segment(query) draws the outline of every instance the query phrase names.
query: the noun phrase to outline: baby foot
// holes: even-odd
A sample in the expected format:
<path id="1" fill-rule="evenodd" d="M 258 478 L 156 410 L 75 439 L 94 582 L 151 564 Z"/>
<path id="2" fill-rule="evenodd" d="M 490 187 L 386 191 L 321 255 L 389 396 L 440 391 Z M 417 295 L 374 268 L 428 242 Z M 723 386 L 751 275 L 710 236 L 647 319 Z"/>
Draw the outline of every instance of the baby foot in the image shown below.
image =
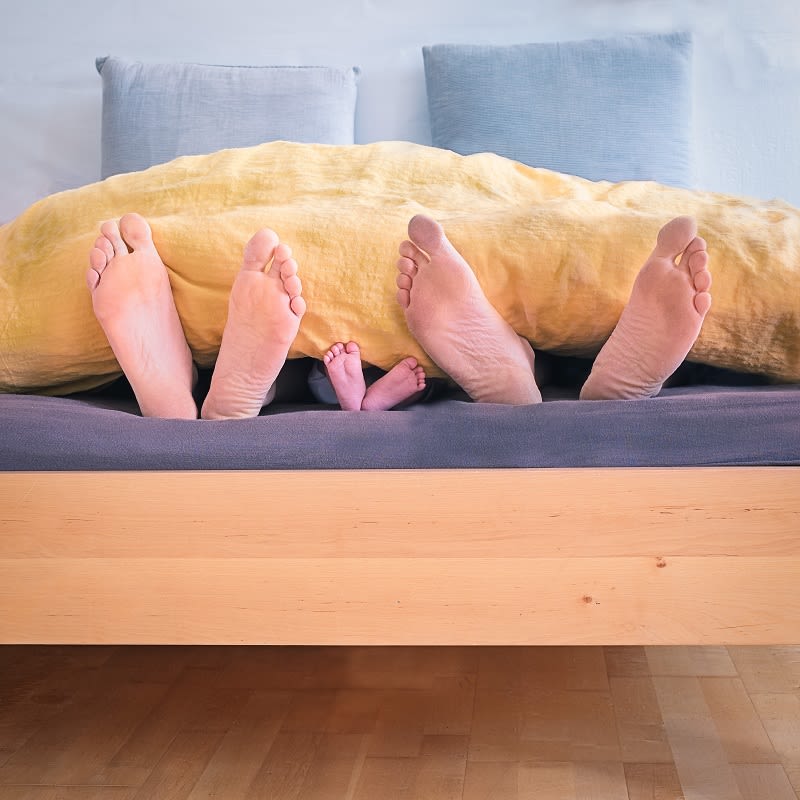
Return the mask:
<path id="1" fill-rule="evenodd" d="M 256 417 L 263 406 L 274 398 L 274 383 L 297 333 L 306 305 L 302 296 L 297 264 L 287 246 L 279 243 L 277 234 L 269 229 L 262 229 L 253 236 L 245 247 L 242 266 L 234 281 L 229 300 L 228 315 L 208 394 L 202 408 L 201 415 L 205 420 Z"/>
<path id="2" fill-rule="evenodd" d="M 398 363 L 388 372 L 368 387 L 361 405 L 362 410 L 388 410 L 408 400 L 425 389 L 425 374 L 424 370 L 413 357 L 407 357 Z"/>
<path id="3" fill-rule="evenodd" d="M 449 241 L 440 225 L 428 216 L 416 215 L 410 222 L 408 228 L 410 240 L 401 243 L 398 263 L 397 300 L 404 310 L 409 329 L 428 355 L 476 401 L 512 404 L 540 403 L 541 396 L 534 378 L 534 353 L 527 341 L 518 336 L 490 304 L 470 267 Z"/>
<path id="4" fill-rule="evenodd" d="M 124 373 L 132 386 L 142 414 L 148 417 L 195 419 L 198 414 L 191 390 L 196 376 L 191 355 L 174 302 L 167 270 L 154 245 L 149 224 L 139 214 L 126 214 L 118 221 L 106 221 L 101 227 L 101 233 L 89 255 L 90 268 L 86 275 L 95 314 Z"/>
<path id="5" fill-rule="evenodd" d="M 361 409 L 366 390 L 366 386 L 361 363 L 360 349 L 356 343 L 351 341 L 345 345 L 341 343 L 334 343 L 323 357 L 324 364 L 342 410 L 351 411 Z"/>
<path id="6" fill-rule="evenodd" d="M 656 248 L 641 269 L 634 283 L 629 301 L 616 327 L 596 358 L 592 371 L 581 391 L 581 399 L 638 399 L 657 395 L 665 381 L 683 361 L 699 335 L 705 317 L 711 305 L 711 278 L 705 240 L 696 236 L 697 226 L 692 217 L 675 218 L 659 231 Z"/>

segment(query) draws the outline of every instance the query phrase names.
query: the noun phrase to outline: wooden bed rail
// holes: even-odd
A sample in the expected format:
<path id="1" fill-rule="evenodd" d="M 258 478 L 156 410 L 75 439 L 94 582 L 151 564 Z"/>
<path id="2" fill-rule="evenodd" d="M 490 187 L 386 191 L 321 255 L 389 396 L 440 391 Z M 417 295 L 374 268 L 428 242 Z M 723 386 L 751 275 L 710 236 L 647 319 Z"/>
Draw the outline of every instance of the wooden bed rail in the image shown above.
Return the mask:
<path id="1" fill-rule="evenodd" d="M 0 643 L 159 643 L 447 645 L 572 644 L 800 644 L 800 468 L 723 468 L 198 472 L 0 472 Z"/>

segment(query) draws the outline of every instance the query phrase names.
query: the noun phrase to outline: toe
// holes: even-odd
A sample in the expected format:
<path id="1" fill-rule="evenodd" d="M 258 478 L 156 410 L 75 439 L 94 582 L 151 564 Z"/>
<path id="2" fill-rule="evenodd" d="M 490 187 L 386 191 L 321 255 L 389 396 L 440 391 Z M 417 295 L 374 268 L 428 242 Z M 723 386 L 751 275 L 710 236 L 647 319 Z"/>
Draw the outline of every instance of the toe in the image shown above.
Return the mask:
<path id="1" fill-rule="evenodd" d="M 86 273 L 86 280 L 88 288 L 92 291 L 96 288 L 99 283 L 100 279 L 100 274 L 93 268 L 89 268 Z"/>
<path id="2" fill-rule="evenodd" d="M 701 292 L 707 292 L 711 288 L 712 278 L 711 273 L 708 269 L 709 256 L 706 247 L 706 243 L 701 237 L 695 237 L 687 247 L 679 262 L 679 266 L 687 270 L 696 291 Z"/>
<path id="3" fill-rule="evenodd" d="M 339 342 L 331 345 L 325 354 L 323 359 L 326 364 L 329 364 L 337 358 L 341 351 L 342 346 Z"/>
<path id="4" fill-rule="evenodd" d="M 112 247 L 115 255 L 125 255 L 129 252 L 127 247 L 122 238 L 118 224 L 115 220 L 110 220 L 103 223 L 100 229 L 102 234 L 108 241 Z"/>
<path id="5" fill-rule="evenodd" d="M 90 267 L 87 271 L 86 276 L 86 281 L 90 290 L 94 291 L 99 284 L 103 272 L 107 266 L 109 261 L 113 256 L 113 248 L 108 239 L 102 237 L 95 243 L 101 245 L 100 247 L 96 246 L 89 252 L 89 263 Z M 107 251 L 112 251 L 109 257 Z"/>
<path id="6" fill-rule="evenodd" d="M 707 251 L 707 244 L 705 240 L 701 237 L 695 236 L 689 244 L 686 249 L 687 255 L 691 255 L 694 253 L 701 251 Z"/>
<path id="7" fill-rule="evenodd" d="M 403 257 L 397 260 L 397 268 L 399 272 L 412 278 L 418 273 L 418 268 L 415 262 L 411 258 Z"/>
<path id="8" fill-rule="evenodd" d="M 709 256 L 705 249 L 701 249 L 690 252 L 688 250 L 685 259 L 691 275 L 695 276 L 699 273 L 708 271 Z"/>
<path id="9" fill-rule="evenodd" d="M 302 291 L 302 284 L 298 276 L 296 274 L 283 280 L 284 289 L 290 298 L 296 298 L 300 296 Z"/>
<path id="10" fill-rule="evenodd" d="M 674 259 L 686 250 L 689 245 L 696 236 L 697 225 L 694 219 L 688 216 L 680 216 L 672 220 L 662 227 L 658 234 L 656 247 L 654 252 L 656 256 Z"/>
<path id="11" fill-rule="evenodd" d="M 104 236 L 100 236 L 95 242 L 94 247 L 102 251 L 105 255 L 107 260 L 111 260 L 114 256 L 114 249 L 112 243 Z"/>
<path id="12" fill-rule="evenodd" d="M 698 292 L 694 298 L 694 305 L 697 312 L 703 317 L 707 314 L 710 309 L 712 300 L 709 292 Z"/>
<path id="13" fill-rule="evenodd" d="M 360 349 L 357 343 L 353 341 L 351 341 L 346 344 L 345 351 L 348 353 L 359 353 Z"/>
<path id="14" fill-rule="evenodd" d="M 106 252 L 100 248 L 94 247 L 89 254 L 89 263 L 92 270 L 96 272 L 100 276 L 107 265 L 109 260 Z"/>
<path id="15" fill-rule="evenodd" d="M 295 259 L 290 256 L 283 258 L 279 257 L 281 256 L 280 250 L 284 245 L 280 245 L 276 250 L 275 255 L 275 260 L 278 266 L 281 278 L 285 280 L 290 277 L 296 275 L 298 271 L 298 265 Z"/>
<path id="16" fill-rule="evenodd" d="M 707 254 L 703 251 L 693 254 L 689 261 L 690 272 L 696 292 L 708 292 L 712 284 L 712 273 L 707 269 L 708 259 Z"/>
<path id="17" fill-rule="evenodd" d="M 403 274 L 399 274 L 396 279 L 396 285 L 399 289 L 410 290 L 413 284 L 412 279 L 407 275 Z"/>
<path id="18" fill-rule="evenodd" d="M 410 306 L 410 293 L 409 289 L 399 288 L 396 294 L 396 299 L 401 308 L 406 309 Z"/>
<path id="19" fill-rule="evenodd" d="M 265 228 L 256 232 L 246 245 L 244 251 L 242 269 L 247 270 L 263 271 L 272 259 L 279 242 L 277 234 L 270 229 Z"/>
<path id="20" fill-rule="evenodd" d="M 279 258 L 279 252 L 281 245 L 275 252 L 274 268 L 280 277 L 288 294 L 293 297 L 300 294 L 301 290 L 301 283 L 298 274 L 298 267 L 297 263 L 293 258 L 289 257 L 283 260 Z"/>
<path id="21" fill-rule="evenodd" d="M 694 286 L 697 292 L 707 292 L 710 290 L 712 283 L 712 277 L 710 271 L 706 270 L 702 270 L 694 274 Z"/>
<path id="22" fill-rule="evenodd" d="M 298 265 L 295 259 L 291 258 L 291 249 L 282 243 L 276 246 L 273 265 L 278 272 L 283 283 L 284 289 L 291 299 L 300 296 L 302 289 L 302 284 L 298 276 Z"/>
<path id="23" fill-rule="evenodd" d="M 152 245 L 152 234 L 150 226 L 147 222 L 141 215 L 134 213 L 127 213 L 120 219 L 119 228 L 122 237 L 129 247 L 134 250 L 146 248 Z"/>
<path id="24" fill-rule="evenodd" d="M 399 247 L 399 253 L 403 258 L 407 259 L 413 263 L 422 260 L 427 260 L 427 256 L 412 242 L 405 240 Z"/>
<path id="25" fill-rule="evenodd" d="M 275 260 L 280 264 L 289 260 L 292 256 L 292 251 L 290 247 L 284 243 L 280 243 L 275 247 L 274 256 Z"/>
<path id="26" fill-rule="evenodd" d="M 429 254 L 436 252 L 442 248 L 447 242 L 442 226 L 432 218 L 425 215 L 420 214 L 414 216 L 410 221 L 408 225 L 408 233 L 411 240 L 419 249 Z"/>
<path id="27" fill-rule="evenodd" d="M 306 300 L 300 295 L 290 298 L 290 310 L 298 317 L 302 317 L 306 310 Z"/>

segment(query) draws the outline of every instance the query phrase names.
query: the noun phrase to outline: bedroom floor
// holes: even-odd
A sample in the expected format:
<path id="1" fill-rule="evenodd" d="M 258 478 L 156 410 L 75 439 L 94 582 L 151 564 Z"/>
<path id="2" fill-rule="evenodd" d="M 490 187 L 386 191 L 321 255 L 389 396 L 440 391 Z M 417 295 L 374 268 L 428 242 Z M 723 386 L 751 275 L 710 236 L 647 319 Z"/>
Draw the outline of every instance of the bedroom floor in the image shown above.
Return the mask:
<path id="1" fill-rule="evenodd" d="M 397 647 L 27 647 L 0 646 L 0 797 L 4 800 L 132 800 L 136 798 L 235 798 L 494 800 L 646 800 L 795 800 L 800 789 L 800 647 L 561 647 L 473 648 Z"/>

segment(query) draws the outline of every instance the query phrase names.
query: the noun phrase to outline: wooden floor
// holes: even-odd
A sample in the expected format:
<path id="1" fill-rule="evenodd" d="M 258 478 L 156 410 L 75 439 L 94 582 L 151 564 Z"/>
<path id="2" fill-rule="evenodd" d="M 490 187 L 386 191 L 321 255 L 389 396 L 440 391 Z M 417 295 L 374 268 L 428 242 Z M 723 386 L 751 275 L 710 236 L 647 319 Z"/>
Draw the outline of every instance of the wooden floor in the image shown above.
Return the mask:
<path id="1" fill-rule="evenodd" d="M 685 648 L 629 647 L 408 648 L 312 647 L 80 647 L 0 646 L 0 799 L 9 800 L 109 800 L 195 798 L 335 799 L 530 800 L 795 800 L 800 789 L 800 647 Z"/>

